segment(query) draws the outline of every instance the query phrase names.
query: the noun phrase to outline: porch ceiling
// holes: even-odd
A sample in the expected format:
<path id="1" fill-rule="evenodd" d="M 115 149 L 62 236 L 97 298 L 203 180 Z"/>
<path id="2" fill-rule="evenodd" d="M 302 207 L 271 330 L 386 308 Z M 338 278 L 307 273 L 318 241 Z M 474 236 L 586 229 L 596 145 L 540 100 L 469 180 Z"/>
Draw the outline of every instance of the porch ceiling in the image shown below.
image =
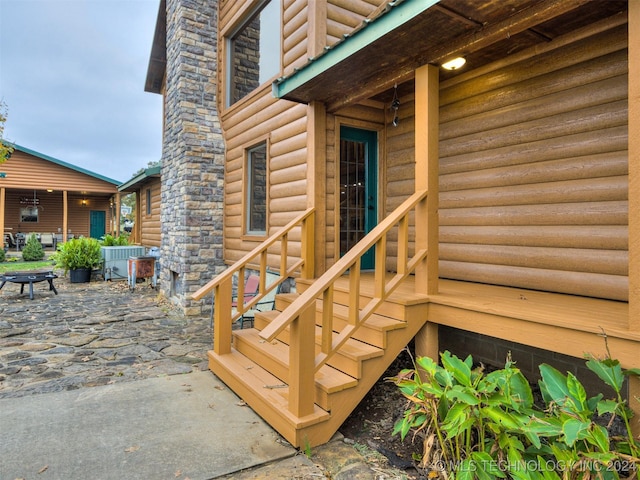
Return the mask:
<path id="1" fill-rule="evenodd" d="M 566 33 L 627 10 L 627 0 L 594 1 L 586 0 L 481 0 L 444 0 L 419 13 L 407 13 L 419 0 L 405 0 L 391 3 L 375 17 L 361 26 L 348 37 L 336 44 L 289 76 L 277 80 L 274 84 L 274 93 L 282 98 L 302 103 L 317 101 L 324 102 L 330 112 L 344 106 L 368 98 L 412 78 L 415 69 L 426 64 L 440 64 L 456 56 L 465 56 L 467 63 L 463 70 L 473 69 L 540 43 L 547 43 Z M 442 70 L 440 79 L 445 79 L 457 73 Z M 379 26 L 394 23 L 394 28 L 388 31 Z M 405 11 L 406 21 L 398 20 Z"/>

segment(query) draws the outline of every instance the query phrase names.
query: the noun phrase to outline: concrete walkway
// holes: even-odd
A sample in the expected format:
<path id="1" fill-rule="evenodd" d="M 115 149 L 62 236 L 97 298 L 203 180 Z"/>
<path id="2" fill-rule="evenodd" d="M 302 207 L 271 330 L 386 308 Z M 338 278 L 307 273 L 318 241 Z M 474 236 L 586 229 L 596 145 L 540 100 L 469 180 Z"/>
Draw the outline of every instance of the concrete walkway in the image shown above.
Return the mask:
<path id="1" fill-rule="evenodd" d="M 71 285 L 63 275 L 56 282 L 58 296 L 44 288 L 36 289 L 33 301 L 14 286 L 0 290 L 0 480 L 79 480 L 246 479 L 345 479 L 395 478 L 373 472 L 351 446 L 339 440 L 314 449 L 312 461 L 289 445 L 207 369 L 206 353 L 212 344 L 210 316 L 184 317 L 146 285 L 129 292 L 125 282 L 95 282 Z"/>
<path id="2" fill-rule="evenodd" d="M 94 479 L 98 480 L 149 479 L 208 479 L 293 456 L 297 451 L 285 442 L 210 372 L 197 372 L 189 374 L 163 377 L 76 390 L 0 400 L 0 479 Z"/>

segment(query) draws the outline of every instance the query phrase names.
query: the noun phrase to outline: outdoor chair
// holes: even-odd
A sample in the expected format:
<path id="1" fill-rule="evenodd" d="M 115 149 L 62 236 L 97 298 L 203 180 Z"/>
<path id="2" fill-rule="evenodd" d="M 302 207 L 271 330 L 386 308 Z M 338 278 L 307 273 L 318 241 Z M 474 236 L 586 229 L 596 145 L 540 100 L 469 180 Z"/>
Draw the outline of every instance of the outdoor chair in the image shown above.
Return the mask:
<path id="1" fill-rule="evenodd" d="M 9 248 L 13 248 L 16 247 L 16 243 L 13 236 L 11 232 L 5 232 L 4 235 L 4 241 Z"/>
<path id="2" fill-rule="evenodd" d="M 242 303 L 246 303 L 256 296 L 259 292 L 259 282 L 260 284 L 259 276 L 254 274 L 250 274 L 245 281 L 244 288 L 243 299 Z M 253 317 L 247 317 L 243 314 L 238 320 L 240 324 L 241 328 L 244 328 L 244 322 L 246 321 L 251 322 L 251 325 L 253 325 Z M 237 291 L 232 298 L 232 307 L 237 309 L 239 304 Z"/>
<path id="3" fill-rule="evenodd" d="M 40 242 L 43 247 L 51 247 L 55 249 L 56 245 L 56 239 L 54 235 L 50 233 L 44 233 L 40 235 Z"/>
<path id="4" fill-rule="evenodd" d="M 251 310 L 246 311 L 237 321 L 242 329 L 246 321 L 252 327 L 254 323 L 254 318 L 255 312 L 268 311 L 273 310 L 275 306 L 275 295 L 282 292 L 283 283 L 280 283 L 276 289 L 265 295 L 263 299 L 252 307 Z M 254 274 L 250 274 L 245 281 L 244 294 L 244 304 L 259 294 L 259 287 L 260 279 L 258 275 Z M 267 287 L 276 281 L 280 277 L 276 274 L 267 271 L 266 285 Z M 232 299 L 232 307 L 237 308 L 238 304 L 237 292 Z"/>

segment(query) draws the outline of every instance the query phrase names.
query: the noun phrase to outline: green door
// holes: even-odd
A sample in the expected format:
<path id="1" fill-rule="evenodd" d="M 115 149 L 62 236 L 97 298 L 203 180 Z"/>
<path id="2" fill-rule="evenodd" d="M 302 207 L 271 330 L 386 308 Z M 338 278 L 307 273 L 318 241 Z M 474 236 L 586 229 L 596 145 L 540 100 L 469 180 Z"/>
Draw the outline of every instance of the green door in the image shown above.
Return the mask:
<path id="1" fill-rule="evenodd" d="M 105 211 L 95 211 L 91 210 L 90 213 L 90 237 L 94 238 L 99 239 L 105 235 L 106 213 Z"/>
<path id="2" fill-rule="evenodd" d="M 376 226 L 378 218 L 377 213 L 377 193 L 378 189 L 377 180 L 377 132 L 342 126 L 340 130 L 340 226 L 340 251 L 341 257 Z M 371 248 L 362 258 L 361 269 L 374 269 L 374 248 Z"/>

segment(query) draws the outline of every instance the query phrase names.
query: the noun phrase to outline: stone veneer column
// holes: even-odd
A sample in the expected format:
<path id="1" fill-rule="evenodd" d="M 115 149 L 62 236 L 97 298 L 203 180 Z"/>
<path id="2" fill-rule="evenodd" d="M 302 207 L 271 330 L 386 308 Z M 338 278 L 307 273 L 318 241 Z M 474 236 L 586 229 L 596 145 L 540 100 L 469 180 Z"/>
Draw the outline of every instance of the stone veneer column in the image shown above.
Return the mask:
<path id="1" fill-rule="evenodd" d="M 216 106 L 217 30 L 217 0 L 167 0 L 167 55 L 165 109 L 165 131 L 163 147 L 161 224 L 162 230 L 161 261 L 162 265 L 161 280 L 163 294 L 181 307 L 186 315 L 197 315 L 208 309 L 203 303 L 191 300 L 190 295 L 224 269 L 222 243 L 222 228 L 224 173 L 224 145 Z"/>

